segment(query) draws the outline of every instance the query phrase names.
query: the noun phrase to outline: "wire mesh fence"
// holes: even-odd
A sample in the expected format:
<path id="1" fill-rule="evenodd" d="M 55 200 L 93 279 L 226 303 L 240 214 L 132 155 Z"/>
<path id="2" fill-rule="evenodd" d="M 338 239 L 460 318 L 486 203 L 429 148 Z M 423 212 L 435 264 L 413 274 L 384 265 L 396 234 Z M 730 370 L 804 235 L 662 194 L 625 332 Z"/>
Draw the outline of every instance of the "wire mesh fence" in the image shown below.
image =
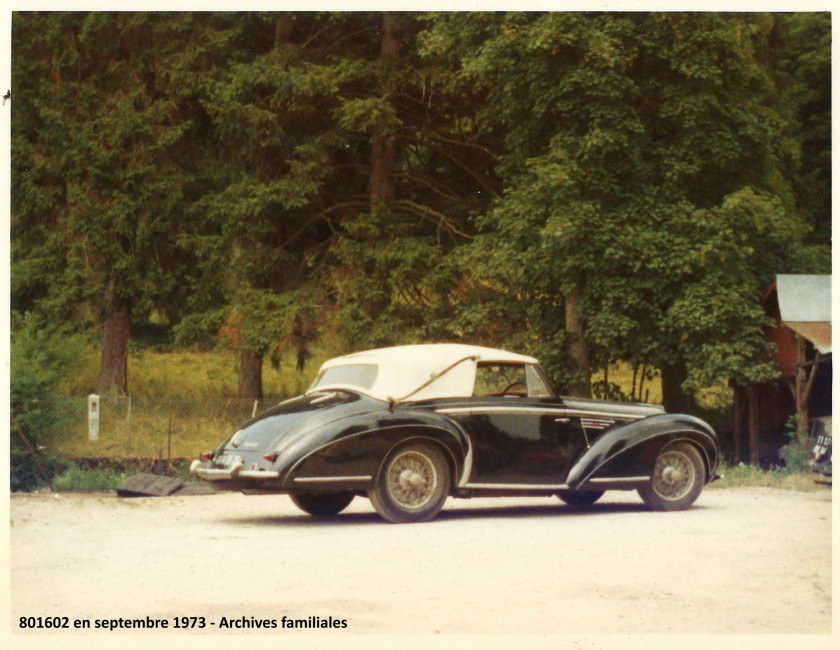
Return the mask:
<path id="1" fill-rule="evenodd" d="M 98 404 L 92 406 L 88 397 L 45 396 L 26 402 L 19 417 L 26 425 L 11 423 L 18 431 L 12 438 L 12 447 L 26 445 L 53 457 L 71 459 L 113 457 L 134 457 L 168 459 L 195 458 L 203 451 L 215 447 L 244 422 L 265 409 L 276 404 L 279 400 L 248 400 L 229 398 L 132 397 L 107 395 L 98 398 Z"/>

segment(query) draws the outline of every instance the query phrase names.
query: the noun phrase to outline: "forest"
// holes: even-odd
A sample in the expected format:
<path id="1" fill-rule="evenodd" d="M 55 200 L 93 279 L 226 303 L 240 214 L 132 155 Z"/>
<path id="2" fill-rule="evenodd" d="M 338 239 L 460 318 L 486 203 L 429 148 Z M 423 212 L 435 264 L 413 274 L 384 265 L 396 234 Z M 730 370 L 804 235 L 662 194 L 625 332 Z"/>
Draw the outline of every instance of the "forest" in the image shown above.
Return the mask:
<path id="1" fill-rule="evenodd" d="M 129 347 L 162 341 L 171 349 L 234 350 L 239 397 L 262 398 L 264 366 L 290 356 L 299 370 L 314 356 L 403 343 L 458 341 L 511 349 L 539 357 L 561 393 L 630 399 L 610 383 L 608 371 L 618 361 L 641 377 L 659 375 L 666 409 L 691 411 L 696 391 L 716 384 L 747 384 L 773 376 L 760 296 L 777 273 L 829 273 L 831 253 L 831 22 L 829 13 L 495 13 L 15 12 L 12 18 L 11 284 L 12 407 L 29 382 L 57 385 L 78 342 L 98 349 L 99 378 L 83 392 L 131 394 Z M 41 369 L 15 378 L 16 368 Z"/>

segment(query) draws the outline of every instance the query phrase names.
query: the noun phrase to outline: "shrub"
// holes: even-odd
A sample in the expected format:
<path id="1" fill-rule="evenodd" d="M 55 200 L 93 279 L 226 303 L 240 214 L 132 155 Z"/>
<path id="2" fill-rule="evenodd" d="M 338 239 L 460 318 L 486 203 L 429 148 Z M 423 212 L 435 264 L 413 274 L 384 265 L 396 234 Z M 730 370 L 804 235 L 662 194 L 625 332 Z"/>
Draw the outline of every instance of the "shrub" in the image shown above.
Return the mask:
<path id="1" fill-rule="evenodd" d="M 126 480 L 126 474 L 107 469 L 83 469 L 73 463 L 62 473 L 54 478 L 52 482 L 53 488 L 57 490 L 69 490 L 88 491 L 111 490 L 115 489 Z"/>
<path id="2" fill-rule="evenodd" d="M 50 329 L 47 324 L 30 315 L 13 315 L 10 352 L 10 486 L 12 490 L 31 490 L 43 485 L 44 480 L 32 455 L 37 454 L 44 473 L 49 480 L 57 466 L 55 461 L 42 453 L 43 443 L 60 418 L 60 414 L 51 406 L 52 401 L 43 399 L 45 395 L 54 390 L 70 371 L 81 356 L 82 340 L 78 335 L 62 334 Z"/>

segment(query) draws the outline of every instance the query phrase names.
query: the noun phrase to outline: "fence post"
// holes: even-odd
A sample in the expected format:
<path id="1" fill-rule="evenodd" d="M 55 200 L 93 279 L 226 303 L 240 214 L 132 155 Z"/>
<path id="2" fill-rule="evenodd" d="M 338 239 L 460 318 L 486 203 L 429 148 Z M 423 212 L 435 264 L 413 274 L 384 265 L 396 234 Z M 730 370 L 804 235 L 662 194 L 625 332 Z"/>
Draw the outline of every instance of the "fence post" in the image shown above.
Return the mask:
<path id="1" fill-rule="evenodd" d="M 131 448 L 131 419 L 132 403 L 132 399 L 130 395 L 128 396 L 127 415 L 127 451 L 130 452 Z"/>
<path id="2" fill-rule="evenodd" d="M 167 471 L 171 476 L 172 472 L 171 447 L 172 439 L 172 400 L 170 400 L 169 403 L 168 441 L 167 464 Z"/>
<path id="3" fill-rule="evenodd" d="M 90 394 L 88 397 L 88 439 L 91 441 L 95 441 L 99 439 L 100 419 L 100 397 L 95 394 Z"/>

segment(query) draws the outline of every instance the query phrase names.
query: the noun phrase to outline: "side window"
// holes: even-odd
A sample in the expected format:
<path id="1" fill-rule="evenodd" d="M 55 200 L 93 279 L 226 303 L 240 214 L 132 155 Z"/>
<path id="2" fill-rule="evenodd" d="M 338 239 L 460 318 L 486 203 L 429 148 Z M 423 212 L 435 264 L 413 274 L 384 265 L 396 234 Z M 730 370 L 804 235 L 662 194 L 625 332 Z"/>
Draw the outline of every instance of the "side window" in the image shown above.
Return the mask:
<path id="1" fill-rule="evenodd" d="M 473 396 L 526 396 L 528 392 L 528 379 L 526 375 L 526 369 L 524 364 L 481 363 L 477 365 Z"/>

